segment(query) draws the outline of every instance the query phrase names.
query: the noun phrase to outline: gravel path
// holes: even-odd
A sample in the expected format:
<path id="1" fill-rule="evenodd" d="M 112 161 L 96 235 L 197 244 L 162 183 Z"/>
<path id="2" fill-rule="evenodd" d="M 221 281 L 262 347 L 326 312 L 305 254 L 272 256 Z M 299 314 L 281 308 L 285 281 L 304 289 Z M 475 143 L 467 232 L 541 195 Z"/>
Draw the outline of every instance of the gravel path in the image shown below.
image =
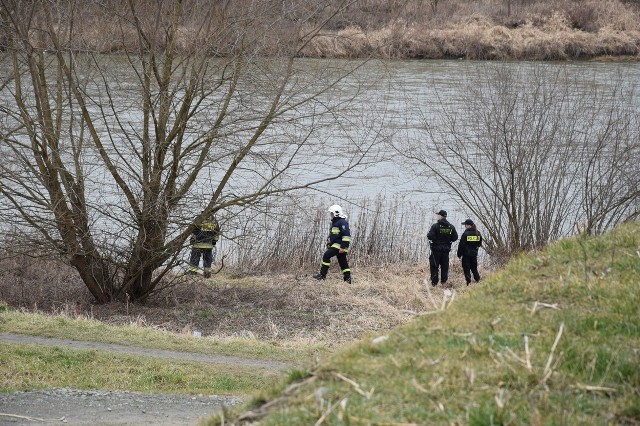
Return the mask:
<path id="1" fill-rule="evenodd" d="M 42 391 L 18 392 L 8 394 L 0 394 L 0 425 L 84 425 L 88 426 L 117 425 L 126 426 L 149 425 L 198 425 L 198 418 L 211 415 L 219 411 L 222 405 L 231 406 L 242 402 L 239 398 L 233 397 L 168 395 L 143 394 L 130 392 L 84 391 L 69 389 L 57 389 Z"/>
<path id="2" fill-rule="evenodd" d="M 159 425 L 175 426 L 182 425 L 196 425 L 201 417 L 211 415 L 219 411 L 222 405 L 231 406 L 241 403 L 241 398 L 229 396 L 202 395 L 194 396 L 103 391 L 86 391 L 71 389 L 52 389 L 54 390 L 19 392 L 7 394 L 0 393 L 0 425 L 82 425 L 89 426 L 118 425 L 122 426 Z M 58 346 L 77 349 L 89 349 L 110 351 L 156 357 L 236 365 L 281 370 L 290 366 L 280 362 L 257 360 L 227 356 L 200 354 L 132 347 L 120 345 L 26 336 L 0 332 L 0 342 L 12 342 Z"/>

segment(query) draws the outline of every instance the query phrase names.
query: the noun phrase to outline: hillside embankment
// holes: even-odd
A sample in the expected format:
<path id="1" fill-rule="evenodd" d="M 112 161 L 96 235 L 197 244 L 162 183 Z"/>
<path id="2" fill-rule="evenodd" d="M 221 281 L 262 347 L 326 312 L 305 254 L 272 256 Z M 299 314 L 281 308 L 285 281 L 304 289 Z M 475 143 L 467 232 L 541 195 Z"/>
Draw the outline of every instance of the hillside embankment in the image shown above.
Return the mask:
<path id="1" fill-rule="evenodd" d="M 373 335 L 333 354 L 304 377 L 266 393 L 231 419 L 227 416 L 223 424 L 297 425 L 302 424 L 346 425 L 355 424 L 423 425 L 428 424 L 530 424 L 535 425 L 640 424 L 640 369 L 640 293 L 636 290 L 640 277 L 640 223 L 634 222 L 620 226 L 601 237 L 580 236 L 559 241 L 543 250 L 520 255 L 473 290 L 445 304 L 442 308 L 382 335 Z M 220 425 L 220 418 L 211 418 L 208 425 Z"/>

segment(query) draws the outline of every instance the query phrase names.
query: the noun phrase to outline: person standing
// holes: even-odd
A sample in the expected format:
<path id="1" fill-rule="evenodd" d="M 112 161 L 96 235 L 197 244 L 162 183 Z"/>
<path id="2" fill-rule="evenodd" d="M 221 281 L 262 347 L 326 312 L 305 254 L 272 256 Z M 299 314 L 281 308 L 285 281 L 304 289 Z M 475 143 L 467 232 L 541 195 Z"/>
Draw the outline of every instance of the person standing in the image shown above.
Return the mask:
<path id="1" fill-rule="evenodd" d="M 461 258 L 465 279 L 468 287 L 471 282 L 471 274 L 476 282 L 480 282 L 480 275 L 478 271 L 478 263 L 477 259 L 478 255 L 478 251 L 482 244 L 482 237 L 473 221 L 470 218 L 461 223 L 465 226 L 465 229 L 458 244 L 457 254 L 458 258 Z"/>
<path id="2" fill-rule="evenodd" d="M 347 255 L 351 240 L 349 225 L 340 205 L 332 205 L 328 210 L 331 216 L 331 224 L 327 241 L 327 248 L 323 256 L 321 268 L 319 273 L 313 276 L 316 280 L 324 280 L 330 267 L 330 259 L 335 256 L 339 264 L 343 274 L 343 280 L 351 285 L 351 272 L 348 264 Z"/>
<path id="3" fill-rule="evenodd" d="M 432 225 L 427 235 L 427 237 L 430 242 L 431 253 L 429 257 L 431 281 L 434 288 L 438 283 L 438 276 L 440 271 L 440 281 L 443 285 L 448 281 L 449 259 L 449 254 L 452 242 L 456 241 L 458 237 L 457 231 L 453 225 L 447 221 L 447 212 L 441 209 L 436 215 L 437 219 L 436 223 Z"/>
<path id="4" fill-rule="evenodd" d="M 208 218 L 196 226 L 190 239 L 192 246 L 190 256 L 190 266 L 187 274 L 196 274 L 197 272 L 201 256 L 203 261 L 203 275 L 206 279 L 211 277 L 211 267 L 213 260 L 213 250 L 220 237 L 220 225 L 213 214 Z"/>

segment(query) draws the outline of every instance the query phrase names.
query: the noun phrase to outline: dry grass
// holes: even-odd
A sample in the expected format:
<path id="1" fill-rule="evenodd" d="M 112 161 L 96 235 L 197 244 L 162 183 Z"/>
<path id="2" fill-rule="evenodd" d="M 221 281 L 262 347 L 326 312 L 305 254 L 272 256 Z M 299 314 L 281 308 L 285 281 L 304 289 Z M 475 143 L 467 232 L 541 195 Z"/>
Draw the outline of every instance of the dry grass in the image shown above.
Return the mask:
<path id="1" fill-rule="evenodd" d="M 398 59 L 407 58 L 441 59 L 462 58 L 476 60 L 560 60 L 593 58 L 603 56 L 637 56 L 640 52 L 640 17 L 615 1 L 613 7 L 605 13 L 599 13 L 596 24 L 576 23 L 576 17 L 563 10 L 547 10 L 541 13 L 534 12 L 512 23 L 501 22 L 486 15 L 474 13 L 464 19 L 447 21 L 444 25 L 436 26 L 431 22 L 394 21 L 379 29 L 358 32 L 358 28 L 350 27 L 336 33 L 323 35 L 313 42 L 305 52 L 307 56 L 330 57 L 358 56 L 365 52 L 372 52 L 373 56 Z M 359 35 L 357 49 L 353 49 L 351 41 L 354 33 Z M 583 28 L 595 28 L 592 32 Z M 598 3 L 598 10 L 603 7 Z"/>
<path id="2" fill-rule="evenodd" d="M 639 256 L 638 221 L 622 225 L 601 237 L 581 237 L 562 240 L 540 251 L 517 257 L 473 291 L 459 297 L 438 315 L 424 316 L 387 334 L 387 339 L 370 336 L 338 350 L 303 377 L 297 377 L 254 399 L 251 405 L 238 409 L 239 415 L 211 418 L 206 425 L 321 425 L 371 424 L 382 425 L 532 425 L 639 424 L 638 393 L 640 382 L 637 347 L 640 335 L 639 296 L 637 291 Z"/>
<path id="3" fill-rule="evenodd" d="M 396 196 L 389 198 L 379 196 L 375 198 L 354 199 L 343 205 L 348 214 L 352 239 L 349 260 L 351 266 L 364 268 L 371 266 L 415 264 L 427 261 L 429 250 L 426 234 L 432 222 L 432 212 L 437 210 L 437 206 L 430 207 Z M 309 200 L 304 205 L 313 207 L 295 207 L 296 215 L 278 215 L 265 226 L 252 218 L 242 221 L 246 228 L 243 240 L 236 240 L 237 245 L 230 245 L 223 239 L 220 249 L 222 253 L 231 246 L 226 262 L 241 273 L 268 272 L 276 273 L 314 270 L 319 268 L 322 255 L 325 249 L 330 223 L 330 219 L 320 200 Z"/>
<path id="4" fill-rule="evenodd" d="M 582 59 L 604 56 L 638 56 L 640 47 L 640 15 L 637 4 L 626 4 L 619 0 L 598 0 L 512 1 L 511 11 L 507 10 L 505 1 L 492 0 L 431 2 L 416 0 L 390 2 L 386 0 L 360 0 L 329 23 L 302 51 L 301 56 L 350 58 L 357 57 L 410 58 L 441 59 L 445 58 L 547 60 Z M 87 5 L 82 11 L 82 25 L 74 25 L 75 36 L 67 42 L 69 49 L 102 53 L 135 52 L 138 48 L 134 29 L 129 20 L 121 19 L 109 9 Z M 176 44 L 183 52 L 203 51 L 215 56 L 231 54 L 236 48 L 236 33 L 247 29 L 228 26 L 230 22 L 243 20 L 246 12 L 241 3 L 231 3 L 227 11 L 213 14 L 214 24 L 206 31 L 199 24 L 198 7 L 208 10 L 211 6 L 204 2 L 185 5 L 194 15 L 186 15 L 179 28 Z M 317 12 L 312 19 L 302 19 L 302 9 L 293 10 L 283 2 L 264 2 L 261 14 L 252 15 L 251 32 L 243 43 L 251 43 L 253 52 L 263 55 L 276 55 L 289 48 L 294 32 L 304 33 L 326 17 Z M 34 45 L 50 49 L 48 40 L 34 36 Z M 164 31 L 158 31 L 156 45 L 160 50 L 164 45 Z M 61 27 L 59 35 L 64 39 L 65 28 Z M 300 22 L 306 22 L 302 30 L 297 28 Z"/>
<path id="5" fill-rule="evenodd" d="M 326 282 L 317 282 L 310 277 L 312 271 L 297 274 L 271 274 L 260 276 L 235 275 L 225 272 L 209 280 L 182 277 L 170 288 L 155 297 L 145 305 L 116 303 L 105 305 L 92 305 L 89 293 L 72 271 L 49 262 L 40 262 L 22 269 L 19 274 L 5 267 L 0 284 L 0 299 L 11 306 L 25 311 L 50 313 L 101 320 L 111 324 L 151 327 L 178 333 L 189 333 L 193 330 L 200 330 L 204 336 L 291 341 L 332 346 L 358 338 L 366 333 L 381 333 L 400 324 L 406 323 L 420 314 L 438 309 L 442 305 L 443 291 L 440 287 L 433 289 L 424 280 L 428 271 L 426 264 L 393 268 L 354 268 L 354 282 L 350 287 L 342 281 L 338 270 L 332 269 Z M 449 284 L 458 293 L 467 291 L 459 264 L 452 259 Z"/>

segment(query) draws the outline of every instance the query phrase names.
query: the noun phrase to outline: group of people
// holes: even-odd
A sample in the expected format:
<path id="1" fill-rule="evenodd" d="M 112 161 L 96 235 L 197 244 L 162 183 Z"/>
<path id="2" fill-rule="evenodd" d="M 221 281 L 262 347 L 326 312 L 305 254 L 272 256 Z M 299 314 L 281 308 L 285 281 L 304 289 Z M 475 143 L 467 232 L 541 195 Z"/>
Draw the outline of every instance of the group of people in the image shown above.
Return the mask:
<path id="1" fill-rule="evenodd" d="M 427 237 L 430 242 L 431 253 L 429 257 L 431 284 L 435 287 L 440 282 L 444 286 L 448 279 L 449 263 L 449 255 L 452 243 L 458 239 L 458 235 L 456 229 L 447 219 L 447 211 L 441 210 L 436 214 L 437 220 L 431 227 L 427 235 Z M 482 243 L 482 238 L 475 224 L 470 218 L 461 223 L 466 227 L 458 243 L 457 257 L 461 259 L 465 279 L 467 286 L 470 285 L 472 276 L 476 282 L 480 281 L 480 276 L 478 270 L 478 251 Z"/>
<path id="2" fill-rule="evenodd" d="M 347 218 L 340 205 L 332 205 L 328 210 L 332 219 L 319 273 L 313 276 L 316 280 L 325 280 L 331 264 L 331 258 L 336 257 L 345 282 L 350 284 L 352 279 L 347 257 L 351 241 L 351 235 Z M 449 262 L 449 256 L 452 245 L 459 237 L 455 227 L 447 219 L 447 212 L 441 209 L 436 215 L 437 221 L 431 227 L 427 235 L 430 245 L 431 252 L 429 258 L 431 283 L 435 287 L 439 282 L 444 286 L 448 280 Z M 188 273 L 196 274 L 201 256 L 203 260 L 203 274 L 205 278 L 211 277 L 211 267 L 213 259 L 213 251 L 220 237 L 220 226 L 213 215 L 196 226 L 191 237 L 192 246 Z M 457 256 L 461 261 L 467 286 L 471 284 L 472 276 L 476 283 L 481 280 L 478 270 L 478 251 L 482 244 L 482 237 L 474 223 L 470 218 L 461 223 L 465 228 L 458 243 Z"/>
<path id="3" fill-rule="evenodd" d="M 431 253 L 429 257 L 431 284 L 435 287 L 439 282 L 444 286 L 448 279 L 449 263 L 449 254 L 451 250 L 452 243 L 458 239 L 458 234 L 455 227 L 447 221 L 447 211 L 441 210 L 436 214 L 437 222 L 432 225 L 427 235 L 430 245 Z M 343 273 L 344 282 L 351 283 L 351 272 L 348 264 L 347 255 L 351 241 L 351 237 L 348 223 L 342 209 L 339 205 L 333 205 L 328 209 L 331 216 L 331 224 L 327 241 L 327 248 L 323 256 L 320 272 L 313 277 L 318 280 L 324 280 L 330 267 L 330 259 L 335 256 Z M 461 260 L 467 286 L 471 284 L 472 275 L 475 282 L 480 281 L 480 275 L 478 271 L 478 251 L 482 244 L 482 237 L 475 224 L 470 218 L 461 223 L 466 227 L 458 243 L 457 255 Z"/>

